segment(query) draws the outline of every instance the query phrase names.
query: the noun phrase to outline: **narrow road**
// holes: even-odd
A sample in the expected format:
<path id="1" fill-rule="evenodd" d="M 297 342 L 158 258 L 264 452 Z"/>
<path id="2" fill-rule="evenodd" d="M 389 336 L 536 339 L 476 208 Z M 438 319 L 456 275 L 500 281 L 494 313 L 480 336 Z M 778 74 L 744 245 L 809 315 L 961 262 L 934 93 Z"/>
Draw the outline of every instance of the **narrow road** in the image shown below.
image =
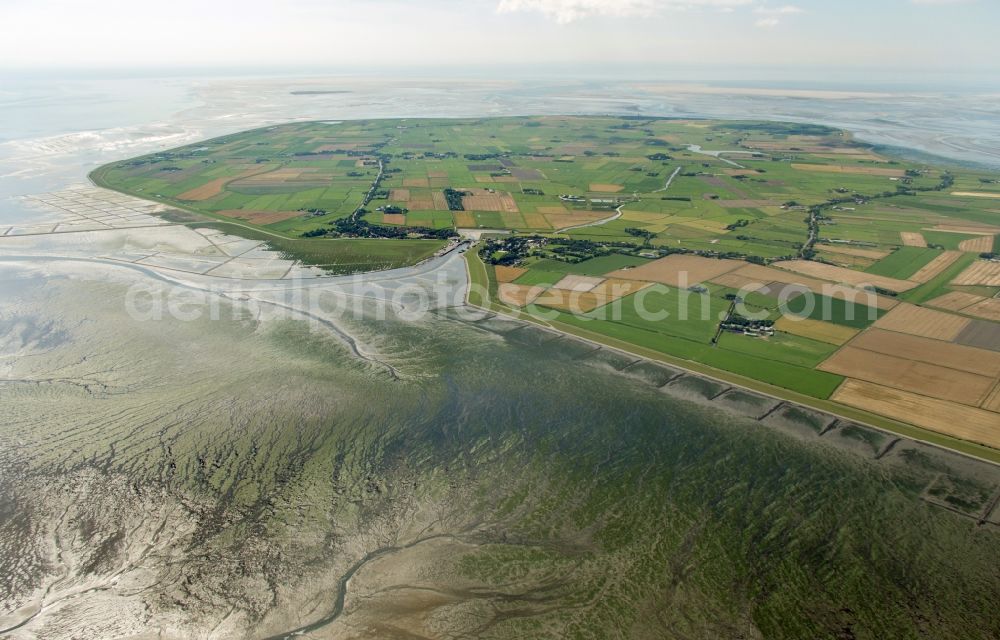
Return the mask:
<path id="1" fill-rule="evenodd" d="M 618 219 L 623 215 L 622 211 L 624 204 L 616 208 L 615 215 L 608 218 L 589 223 L 571 226 L 557 230 L 556 233 L 564 233 L 572 230 L 603 225 L 614 220 Z M 667 191 L 676 177 L 681 171 L 683 167 L 677 167 L 667 180 L 664 187 L 651 193 L 658 193 Z"/>
<path id="2" fill-rule="evenodd" d="M 562 233 L 577 229 L 589 227 L 599 226 L 620 218 L 623 214 L 622 209 L 625 205 L 623 204 L 616 208 L 614 215 L 608 218 L 589 223 L 571 226 L 557 230 L 556 233 Z"/>
<path id="3" fill-rule="evenodd" d="M 384 176 L 385 167 L 382 157 L 380 156 L 378 161 L 379 165 L 379 172 L 362 202 L 352 215 L 352 221 L 356 221 L 360 214 L 361 210 L 368 206 L 373 199 L 377 191 Z"/>
<path id="4" fill-rule="evenodd" d="M 681 171 L 682 167 L 678 166 L 670 176 L 666 182 L 664 187 L 653 192 L 654 193 L 658 193 L 667 191 L 671 185 L 673 181 Z"/>
<path id="5" fill-rule="evenodd" d="M 723 154 L 732 153 L 745 155 L 752 152 L 744 150 L 723 150 L 715 151 L 705 150 L 699 145 L 688 145 L 688 150 L 692 152 L 716 158 L 735 167 L 742 169 L 746 169 L 746 167 L 736 162 L 723 157 Z"/>

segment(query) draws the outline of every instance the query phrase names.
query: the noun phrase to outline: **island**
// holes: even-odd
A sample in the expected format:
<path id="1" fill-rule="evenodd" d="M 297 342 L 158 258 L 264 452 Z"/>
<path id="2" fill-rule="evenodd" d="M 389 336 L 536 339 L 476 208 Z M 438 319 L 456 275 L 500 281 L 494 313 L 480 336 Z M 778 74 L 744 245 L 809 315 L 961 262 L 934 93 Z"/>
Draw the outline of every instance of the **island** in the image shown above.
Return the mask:
<path id="1" fill-rule="evenodd" d="M 288 256 L 339 274 L 412 265 L 448 250 L 464 237 L 478 244 L 466 254 L 472 285 L 470 303 L 790 401 L 993 461 L 1000 461 L 1000 176 L 989 171 L 865 144 L 844 131 L 814 124 L 631 117 L 550 116 L 470 119 L 407 119 L 293 123 L 234 134 L 103 166 L 90 175 L 97 185 L 168 205 L 176 220 L 265 241 Z"/>

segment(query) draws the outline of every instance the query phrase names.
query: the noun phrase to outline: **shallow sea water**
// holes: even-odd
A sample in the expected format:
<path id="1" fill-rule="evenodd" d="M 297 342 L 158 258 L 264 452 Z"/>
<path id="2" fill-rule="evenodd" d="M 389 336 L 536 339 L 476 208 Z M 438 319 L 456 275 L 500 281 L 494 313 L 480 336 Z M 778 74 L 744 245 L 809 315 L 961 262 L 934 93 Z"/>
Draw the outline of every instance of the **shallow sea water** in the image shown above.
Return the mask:
<path id="1" fill-rule="evenodd" d="M 392 637 L 829 637 L 848 629 L 858 637 L 996 637 L 1000 577 L 994 569 L 1000 540 L 990 503 L 1000 486 L 991 472 L 907 443 L 888 448 L 839 426 L 834 444 L 813 437 L 805 420 L 788 415 L 765 425 L 718 409 L 675 380 L 673 372 L 629 366 L 620 356 L 502 320 L 462 314 L 465 267 L 457 253 L 412 269 L 354 278 L 233 279 L 191 272 L 192 263 L 210 258 L 212 243 L 193 230 L 170 227 L 0 238 L 0 630 L 18 638 L 193 637 L 284 637 L 299 630 L 317 638 Z M 356 92 L 313 99 L 287 94 L 299 81 L 202 80 L 171 83 L 122 127 L 95 117 L 86 135 L 59 119 L 129 107 L 117 88 L 81 91 L 75 107 L 0 144 L 0 183 L 6 197 L 62 190 L 96 163 L 284 118 L 467 114 L 567 109 L 549 93 L 494 84 L 395 88 L 356 81 Z M 588 88 L 561 88 L 581 112 L 626 109 Z M 10 199 L 0 209 L 8 224 L 31 222 L 39 210 Z M 641 97 L 638 108 L 654 111 L 663 98 Z M 173 261 L 146 261 L 150 249 Z"/>

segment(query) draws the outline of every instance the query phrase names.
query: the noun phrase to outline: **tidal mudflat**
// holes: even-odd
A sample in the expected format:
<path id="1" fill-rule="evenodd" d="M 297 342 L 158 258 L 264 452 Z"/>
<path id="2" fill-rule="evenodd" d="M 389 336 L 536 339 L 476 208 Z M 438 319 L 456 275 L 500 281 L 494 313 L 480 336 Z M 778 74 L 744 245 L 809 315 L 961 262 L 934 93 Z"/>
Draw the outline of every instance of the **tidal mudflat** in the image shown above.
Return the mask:
<path id="1" fill-rule="evenodd" d="M 281 266 L 304 277 L 275 277 L 281 258 L 251 246 L 267 269 L 217 275 L 194 265 L 226 259 L 227 239 L 175 225 L 0 238 L 0 406 L 0 630 L 15 638 L 134 637 L 353 637 L 887 637 L 986 638 L 997 636 L 997 479 L 991 468 L 955 459 L 939 451 L 749 396 L 560 336 L 464 309 L 465 266 L 458 252 L 414 268 L 357 278 L 325 278 L 291 262 Z"/>

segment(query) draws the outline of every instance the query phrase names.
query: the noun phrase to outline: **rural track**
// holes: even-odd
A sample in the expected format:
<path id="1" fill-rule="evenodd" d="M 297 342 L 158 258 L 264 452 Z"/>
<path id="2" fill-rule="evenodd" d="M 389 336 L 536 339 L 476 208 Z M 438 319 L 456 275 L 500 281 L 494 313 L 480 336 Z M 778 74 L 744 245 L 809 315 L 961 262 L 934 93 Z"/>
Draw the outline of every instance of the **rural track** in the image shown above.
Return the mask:
<path id="1" fill-rule="evenodd" d="M 616 214 L 608 218 L 593 222 L 584 224 L 571 226 L 557 230 L 556 233 L 563 233 L 574 230 L 589 227 L 600 226 L 618 219 L 623 215 L 622 208 L 623 210 L 624 204 L 616 208 Z M 667 180 L 665 186 L 652 192 L 653 193 L 659 193 L 667 191 L 676 177 L 681 171 L 683 167 L 677 167 Z"/>
<path id="2" fill-rule="evenodd" d="M 665 186 L 652 192 L 653 193 L 659 193 L 667 191 L 670 187 L 674 179 L 679 175 L 683 168 L 684 167 L 678 166 L 666 181 Z"/>
<path id="3" fill-rule="evenodd" d="M 619 219 L 623 214 L 621 209 L 625 206 L 624 204 L 615 209 L 616 213 L 612 216 L 598 221 L 568 227 L 557 230 L 555 233 L 564 233 L 572 230 L 603 225 L 609 222 Z"/>

